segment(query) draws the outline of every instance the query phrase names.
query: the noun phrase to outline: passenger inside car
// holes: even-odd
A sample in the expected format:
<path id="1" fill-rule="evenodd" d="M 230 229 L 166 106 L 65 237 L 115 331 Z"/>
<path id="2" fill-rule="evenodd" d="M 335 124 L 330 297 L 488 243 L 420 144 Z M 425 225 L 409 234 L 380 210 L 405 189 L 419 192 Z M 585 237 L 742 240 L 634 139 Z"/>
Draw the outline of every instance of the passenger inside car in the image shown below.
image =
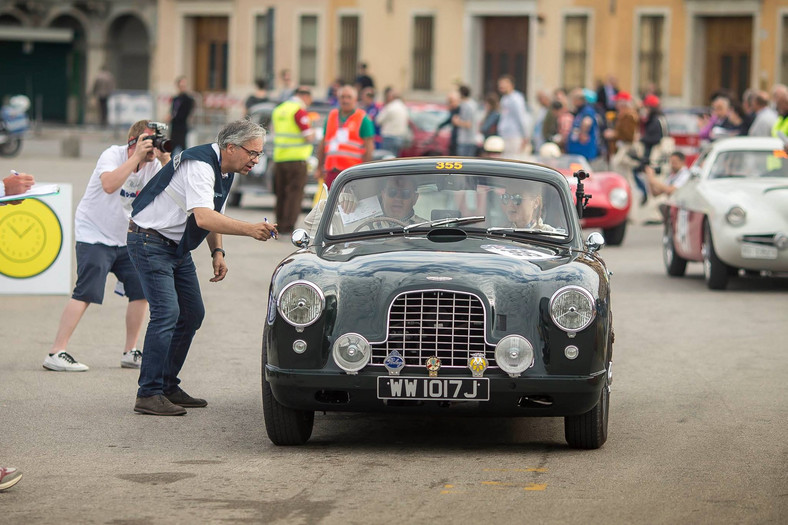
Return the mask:
<path id="1" fill-rule="evenodd" d="M 509 185 L 500 197 L 501 205 L 508 223 L 501 226 L 539 230 L 549 232 L 555 232 L 555 228 L 543 222 L 543 200 L 541 192 L 535 183 L 517 182 Z"/>

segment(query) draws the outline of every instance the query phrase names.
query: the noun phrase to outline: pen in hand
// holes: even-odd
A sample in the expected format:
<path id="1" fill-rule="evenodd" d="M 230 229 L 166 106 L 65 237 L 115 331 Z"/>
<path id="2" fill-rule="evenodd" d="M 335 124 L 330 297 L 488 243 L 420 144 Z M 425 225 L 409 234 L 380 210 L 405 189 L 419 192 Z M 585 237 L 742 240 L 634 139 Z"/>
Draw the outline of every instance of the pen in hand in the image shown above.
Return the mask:
<path id="1" fill-rule="evenodd" d="M 277 236 L 275 232 L 271 232 L 271 234 L 272 238 L 277 239 Z M 265 217 L 264 220 L 264 222 L 268 223 L 267 217 Z"/>

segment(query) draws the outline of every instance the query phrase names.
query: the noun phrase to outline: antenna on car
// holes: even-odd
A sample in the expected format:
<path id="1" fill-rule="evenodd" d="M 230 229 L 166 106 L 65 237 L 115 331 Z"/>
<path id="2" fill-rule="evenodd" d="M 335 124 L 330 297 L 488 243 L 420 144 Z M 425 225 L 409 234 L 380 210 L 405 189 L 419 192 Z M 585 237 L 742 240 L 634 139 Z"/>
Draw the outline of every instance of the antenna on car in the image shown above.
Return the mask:
<path id="1" fill-rule="evenodd" d="M 592 196 L 591 194 L 585 194 L 584 189 L 583 180 L 590 177 L 590 174 L 581 169 L 574 172 L 573 176 L 577 178 L 578 181 L 576 191 L 576 206 L 579 218 L 583 219 L 583 211 Z"/>

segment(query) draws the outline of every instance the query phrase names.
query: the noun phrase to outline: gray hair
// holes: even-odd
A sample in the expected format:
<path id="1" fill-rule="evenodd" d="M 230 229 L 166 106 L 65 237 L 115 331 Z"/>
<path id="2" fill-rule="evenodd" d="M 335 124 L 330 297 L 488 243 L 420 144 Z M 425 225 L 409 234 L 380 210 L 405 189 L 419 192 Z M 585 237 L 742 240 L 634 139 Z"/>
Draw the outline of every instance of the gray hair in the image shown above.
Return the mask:
<path id="1" fill-rule="evenodd" d="M 249 141 L 260 138 L 265 139 L 265 129 L 258 124 L 247 119 L 240 119 L 227 124 L 218 132 L 217 141 L 220 149 L 226 149 L 229 144 L 243 145 Z"/>

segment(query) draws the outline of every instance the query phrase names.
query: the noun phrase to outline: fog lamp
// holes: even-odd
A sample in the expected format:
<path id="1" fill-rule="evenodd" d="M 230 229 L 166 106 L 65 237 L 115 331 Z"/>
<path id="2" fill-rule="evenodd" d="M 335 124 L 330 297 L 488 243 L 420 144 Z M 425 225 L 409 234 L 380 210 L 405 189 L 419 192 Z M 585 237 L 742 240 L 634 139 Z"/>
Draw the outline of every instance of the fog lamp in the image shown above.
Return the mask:
<path id="1" fill-rule="evenodd" d="M 498 366 L 512 377 L 517 377 L 524 371 L 532 366 L 534 362 L 534 354 L 532 344 L 525 338 L 518 335 L 509 335 L 500 340 L 495 349 L 495 358 Z"/>
<path id="2" fill-rule="evenodd" d="M 565 353 L 565 357 L 570 360 L 573 360 L 577 358 L 579 354 L 579 349 L 575 346 L 571 345 L 566 347 L 564 353 Z"/>
<path id="3" fill-rule="evenodd" d="M 342 335 L 336 339 L 333 346 L 332 353 L 334 360 L 338 366 L 349 374 L 355 374 L 365 366 L 367 365 L 371 356 L 371 348 L 367 340 L 361 335 L 354 333 L 348 333 Z"/>
<path id="4" fill-rule="evenodd" d="M 293 344 L 293 351 L 298 354 L 301 354 L 305 352 L 307 348 L 307 343 L 303 340 L 296 340 Z"/>

